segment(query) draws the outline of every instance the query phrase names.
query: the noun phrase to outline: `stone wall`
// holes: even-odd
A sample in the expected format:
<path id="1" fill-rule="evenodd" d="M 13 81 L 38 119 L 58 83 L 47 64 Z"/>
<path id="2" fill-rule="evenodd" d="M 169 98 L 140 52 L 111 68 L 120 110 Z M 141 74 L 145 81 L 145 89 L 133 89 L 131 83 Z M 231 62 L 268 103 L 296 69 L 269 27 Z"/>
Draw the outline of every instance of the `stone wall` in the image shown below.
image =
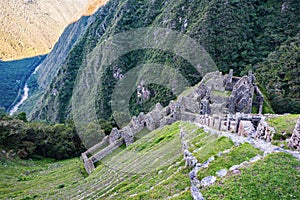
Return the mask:
<path id="1" fill-rule="evenodd" d="M 289 146 L 298 150 L 300 150 L 300 115 L 296 123 L 295 128 L 292 135 L 291 139 L 289 141 Z"/>
<path id="2" fill-rule="evenodd" d="M 90 174 L 95 168 L 95 167 L 92 160 L 88 158 L 86 153 L 82 153 L 81 157 L 82 157 L 84 164 L 85 169 L 88 174 Z"/>
<path id="3" fill-rule="evenodd" d="M 267 122 L 265 121 L 265 117 L 263 117 L 259 122 L 256 132 L 254 137 L 257 139 L 262 139 L 268 141 L 268 142 L 272 140 L 272 138 L 275 133 L 275 129 L 273 127 L 269 126 Z"/>
<path id="4" fill-rule="evenodd" d="M 188 144 L 186 139 L 186 135 L 185 131 L 181 128 L 180 129 L 180 140 L 181 138 L 183 156 L 185 161 L 185 165 L 191 168 L 191 171 L 189 172 L 189 176 L 191 184 L 191 188 L 190 189 L 193 199 L 198 200 L 204 200 L 204 199 L 199 189 L 200 185 L 200 182 L 197 177 L 197 173 L 200 165 L 201 165 L 188 149 Z"/>
<path id="5" fill-rule="evenodd" d="M 152 111 L 146 114 L 140 113 L 137 117 L 133 117 L 128 125 L 121 129 L 113 128 L 109 136 L 104 138 L 102 142 L 89 149 L 83 154 L 84 160 L 87 164 L 86 168 L 88 172 L 92 170 L 90 159 L 94 163 L 100 160 L 124 143 L 128 146 L 134 142 L 135 135 L 145 128 L 151 131 L 164 126 L 169 125 L 179 120 L 193 122 L 212 127 L 218 130 L 236 133 L 249 137 L 262 139 L 270 141 L 272 137 L 273 132 L 264 121 L 260 123 L 261 115 L 255 115 L 236 113 L 237 109 L 247 113 L 251 112 L 252 106 L 252 102 L 254 91 L 258 96 L 262 95 L 258 88 L 254 83 L 255 78 L 250 71 L 248 75 L 241 78 L 233 77 L 233 73 L 231 70 L 229 75 L 224 76 L 219 72 L 214 72 L 207 74 L 197 86 L 188 95 L 178 97 L 178 101 L 171 101 L 168 106 L 163 107 L 158 102 Z M 223 97 L 225 90 L 233 88 L 230 97 Z M 215 91 L 221 92 L 222 97 L 218 98 L 210 92 Z M 219 110 L 215 108 L 220 108 L 225 105 L 228 105 L 229 110 Z M 262 106 L 263 97 L 257 100 L 258 104 Z M 102 150 L 88 158 L 88 154 L 93 154 L 98 149 Z"/>
<path id="6" fill-rule="evenodd" d="M 252 121 L 241 120 L 239 124 L 238 133 L 239 135 L 249 137 L 247 136 L 254 135 L 255 131 L 256 131 L 252 123 L 250 122 Z"/>
<path id="7" fill-rule="evenodd" d="M 95 163 L 112 153 L 112 152 L 123 144 L 124 144 L 124 143 L 123 139 L 120 139 L 116 141 L 100 151 L 92 156 L 90 159 L 91 159 L 93 163 Z"/>
<path id="8" fill-rule="evenodd" d="M 228 104 L 229 111 L 232 113 L 239 112 L 247 113 L 251 113 L 252 107 L 252 101 L 254 92 L 254 88 L 253 85 L 248 76 L 243 76 L 233 87 L 232 93 L 231 95 Z"/>

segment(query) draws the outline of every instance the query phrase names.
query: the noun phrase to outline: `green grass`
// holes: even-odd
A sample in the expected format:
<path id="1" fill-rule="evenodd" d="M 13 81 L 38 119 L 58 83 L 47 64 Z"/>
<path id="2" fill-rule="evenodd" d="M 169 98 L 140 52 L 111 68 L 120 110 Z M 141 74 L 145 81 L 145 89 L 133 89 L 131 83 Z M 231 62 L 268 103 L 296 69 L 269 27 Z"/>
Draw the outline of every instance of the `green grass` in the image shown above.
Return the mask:
<path id="1" fill-rule="evenodd" d="M 125 198 L 128 199 L 168 199 L 166 198 L 175 195 L 173 194 L 179 193 L 183 191 L 190 186 L 190 182 L 188 176 L 189 169 L 182 169 L 171 178 L 165 181 L 158 185 L 155 185 L 153 189 L 149 191 L 140 192 L 135 196 L 131 198 Z"/>
<path id="2" fill-rule="evenodd" d="M 173 200 L 193 200 L 192 196 L 191 195 L 190 190 L 183 192 L 182 194 L 176 197 L 170 198 Z"/>
<path id="3" fill-rule="evenodd" d="M 295 127 L 296 122 L 299 117 L 299 114 L 291 114 L 287 115 L 281 116 L 267 119 L 268 124 L 276 129 L 276 133 L 273 138 L 273 140 L 284 140 L 291 137 L 292 134 Z"/>
<path id="4" fill-rule="evenodd" d="M 77 158 L 57 162 L 51 159 L 31 160 L 1 160 L 0 171 L 0 199 L 81 199 L 111 199 L 115 200 L 132 199 L 192 199 L 190 192 L 190 183 L 188 173 L 192 170 L 185 166 L 179 135 L 180 125 L 186 132 L 186 137 L 191 150 L 198 150 L 193 153 L 201 163 L 217 153 L 226 149 L 233 148 L 231 152 L 215 159 L 204 172 L 203 176 L 212 175 L 221 168 L 228 168 L 251 158 L 261 152 L 247 143 L 236 148 L 230 139 L 208 134 L 193 124 L 185 122 L 178 122 L 171 125 L 149 133 L 135 142 L 128 148 L 121 147 L 99 162 L 97 167 L 86 179 L 82 173 L 83 163 Z M 218 180 L 217 184 L 205 189 L 203 193 L 207 199 L 218 199 L 224 197 L 234 199 L 239 195 L 246 198 L 250 195 L 262 195 L 265 183 L 268 192 L 272 186 L 283 194 L 281 199 L 287 199 L 287 193 L 297 196 L 299 192 L 299 162 L 290 156 L 283 154 L 276 154 L 254 164 L 242 169 L 241 176 L 230 175 Z M 142 145 L 146 145 L 143 150 L 137 151 Z"/>
<path id="5" fill-rule="evenodd" d="M 78 158 L 57 162 L 49 159 L 37 161 L 9 161 L 3 162 L 0 168 L 1 172 L 0 189 L 0 199 L 10 198 L 17 199 L 31 198 L 46 199 L 59 199 L 63 198 L 72 199 L 78 199 L 82 195 L 91 198 L 95 195 L 99 198 L 102 195 L 101 199 L 126 199 L 131 195 L 137 193 L 140 195 L 150 196 L 159 199 L 161 194 L 165 197 L 183 192 L 189 185 L 189 180 L 188 175 L 189 169 L 185 168 L 178 170 L 178 168 L 184 166 L 181 149 L 181 145 L 179 137 L 179 125 L 183 126 L 188 131 L 187 138 L 192 139 L 197 136 L 197 127 L 192 124 L 181 122 L 174 124 L 147 134 L 128 148 L 121 147 L 97 164 L 98 166 L 92 174 L 85 178 L 81 172 L 82 168 L 82 163 Z M 147 146 L 141 151 L 136 151 L 143 143 Z M 21 175 L 30 170 L 33 172 L 28 175 Z M 174 158 L 171 161 L 164 163 L 167 158 Z M 158 161 L 154 161 L 156 157 L 162 157 Z M 162 194 L 161 190 L 169 192 Z M 119 194 L 114 196 L 115 192 Z M 138 173 L 143 170 L 144 172 Z"/>
<path id="6" fill-rule="evenodd" d="M 83 179 L 83 176 L 80 171 L 82 163 L 78 158 L 56 162 L 54 160 L 48 159 L 43 158 L 42 160 L 1 160 L 0 171 L 1 171 L 0 180 L 0 199 L 12 198 L 21 199 L 40 198 L 49 194 L 59 192 L 63 188 L 70 188 L 75 183 Z"/>
<path id="7" fill-rule="evenodd" d="M 205 177 L 210 175 L 215 176 L 216 172 L 222 169 L 226 169 L 228 170 L 231 166 L 236 165 L 237 165 L 252 158 L 258 154 L 262 154 L 262 152 L 254 147 L 248 143 L 245 143 L 237 147 L 233 147 L 232 151 L 229 152 L 229 153 L 216 158 L 215 160 L 210 163 L 209 168 L 201 169 L 203 170 L 199 171 L 198 176 L 199 180 L 200 180 Z"/>
<path id="8" fill-rule="evenodd" d="M 206 199 L 247 199 L 251 200 L 256 199 L 264 200 L 277 199 L 300 199 L 300 169 L 300 162 L 290 155 L 282 153 L 277 154 L 272 154 L 268 156 L 263 160 L 259 161 L 248 167 L 241 169 L 241 174 L 237 175 L 233 175 L 228 178 L 220 180 L 214 185 L 201 191 Z"/>
<path id="9" fill-rule="evenodd" d="M 230 148 L 235 145 L 234 144 L 229 138 L 222 136 L 223 137 L 219 137 L 216 135 L 210 135 L 206 138 L 205 138 L 195 145 L 200 146 L 202 147 L 196 152 L 192 154 L 197 157 L 198 162 L 202 163 L 206 161 L 209 157 L 216 155 L 217 153 L 225 150 Z"/>
<path id="10" fill-rule="evenodd" d="M 145 136 L 149 133 L 152 132 L 146 128 L 145 128 L 143 129 L 135 135 L 135 139 L 137 140 L 140 139 Z"/>
<path id="11" fill-rule="evenodd" d="M 174 139 L 175 138 L 179 139 L 179 130 L 180 130 L 179 126 L 184 126 L 186 130 L 196 129 L 198 128 L 194 125 L 184 122 L 177 122 L 169 126 L 166 126 L 162 128 L 155 130 L 149 134 L 146 130 L 142 131 L 147 133 L 141 133 L 145 136 L 138 140 L 132 145 L 127 148 L 129 150 L 133 150 L 139 152 L 145 152 L 150 151 Z"/>
<path id="12" fill-rule="evenodd" d="M 212 95 L 217 96 L 226 97 L 230 97 L 231 93 L 231 91 L 226 91 L 212 90 L 211 93 Z"/>
<path id="13" fill-rule="evenodd" d="M 147 135 L 136 142 L 135 143 L 135 144 L 128 147 L 128 150 L 134 150 L 139 152 L 144 151 L 149 151 L 154 148 L 161 145 L 163 143 L 165 143 L 171 140 L 177 136 L 178 136 L 179 132 L 179 123 L 175 123 L 174 125 L 169 126 L 165 126 L 164 128 L 156 130 L 151 134 Z"/>

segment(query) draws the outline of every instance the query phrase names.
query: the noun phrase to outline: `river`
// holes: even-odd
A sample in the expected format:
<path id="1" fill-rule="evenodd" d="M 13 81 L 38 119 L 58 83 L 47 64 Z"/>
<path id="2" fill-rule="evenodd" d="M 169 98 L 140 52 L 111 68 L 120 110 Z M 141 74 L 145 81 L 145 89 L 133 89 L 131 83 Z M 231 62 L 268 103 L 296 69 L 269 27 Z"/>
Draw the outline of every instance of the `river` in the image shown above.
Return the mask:
<path id="1" fill-rule="evenodd" d="M 17 112 L 18 109 L 20 105 L 21 105 L 25 102 L 24 101 L 28 99 L 29 89 L 27 84 L 26 83 L 23 90 L 24 92 L 21 99 L 10 111 L 10 115 L 12 115 L 16 112 Z"/>

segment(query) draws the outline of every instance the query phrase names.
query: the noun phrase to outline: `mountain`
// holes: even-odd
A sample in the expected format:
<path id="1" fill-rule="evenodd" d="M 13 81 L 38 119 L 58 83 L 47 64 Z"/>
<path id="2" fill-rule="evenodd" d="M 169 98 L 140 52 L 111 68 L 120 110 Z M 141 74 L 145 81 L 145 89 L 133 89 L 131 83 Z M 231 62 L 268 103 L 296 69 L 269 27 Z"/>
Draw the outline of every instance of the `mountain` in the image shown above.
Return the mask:
<path id="1" fill-rule="evenodd" d="M 88 16 L 92 15 L 102 6 L 108 2 L 108 0 L 88 0 L 88 1 L 83 8 L 82 10 L 81 8 L 81 12 L 74 16 L 72 20 L 74 22 L 78 20 L 83 16 Z"/>
<path id="2" fill-rule="evenodd" d="M 78 37 L 70 51 L 66 51 L 66 60 L 57 68 L 58 72 L 47 89 L 42 91 L 43 95 L 34 108 L 30 115 L 32 119 L 43 119 L 51 121 L 63 121 L 71 117 L 72 105 L 71 99 L 78 72 L 84 71 L 87 66 L 101 71 L 96 77 L 101 85 L 94 86 L 95 80 L 86 81 L 85 87 L 95 87 L 94 90 L 97 94 L 94 101 L 98 118 L 110 120 L 112 115 L 111 106 L 112 91 L 117 81 L 114 77 L 115 70 L 125 73 L 137 66 L 146 63 L 156 63 L 168 65 L 181 72 L 191 85 L 195 84 L 201 79 L 201 75 L 186 60 L 176 56 L 172 52 L 168 52 L 157 49 L 138 49 L 120 57 L 113 63 L 109 63 L 110 66 L 98 66 L 102 64 L 99 51 L 105 42 L 117 34 L 143 27 L 166 28 L 188 35 L 205 49 L 213 59 L 220 71 L 227 72 L 233 68 L 235 75 L 245 74 L 245 69 L 253 69 L 256 64 L 260 63 L 288 39 L 296 36 L 299 31 L 299 4 L 296 0 L 280 1 L 270 1 L 255 0 L 250 2 L 245 0 L 220 0 L 208 1 L 204 0 L 160 1 L 121 1 L 111 0 L 93 15 L 94 21 L 89 24 L 81 37 Z M 149 105 L 142 107 L 134 101 L 130 104 L 131 113 L 146 112 L 158 101 L 163 101 L 167 92 L 169 100 L 175 98 L 171 91 L 154 84 L 147 86 L 149 91 L 157 95 L 148 101 Z M 56 48 L 61 49 L 64 44 L 62 43 Z M 285 113 L 291 111 L 284 109 Z M 262 83 L 260 87 L 266 87 Z M 108 59 L 110 54 L 105 55 Z M 85 91 L 84 87 L 79 89 Z M 260 79 L 260 84 L 264 81 Z M 78 32 L 83 31 L 79 28 Z"/>
<path id="3" fill-rule="evenodd" d="M 21 59 L 24 58 L 47 54 L 51 50 L 66 26 L 68 24 L 73 20 L 75 16 L 82 12 L 82 8 L 87 4 L 88 0 L 67 0 L 69 1 L 61 0 L 54 1 L 38 0 L 2 0 L 0 3 L 0 59 L 5 60 Z"/>
<path id="4" fill-rule="evenodd" d="M 44 12 L 43 17 L 39 17 L 39 21 L 35 19 L 33 26 L 48 26 L 39 30 L 35 29 L 37 27 L 32 27 L 25 32 L 13 32 L 18 27 L 27 26 L 26 24 L 22 24 L 19 26 L 5 30 L 10 31 L 11 37 L 18 38 L 24 42 L 20 36 L 20 34 L 29 35 L 33 35 L 32 31 L 37 35 L 32 38 L 35 42 L 39 42 L 44 45 L 47 45 L 47 42 L 43 41 L 43 37 L 39 37 L 38 34 L 42 34 L 48 37 L 58 36 L 63 28 L 69 23 L 64 32 L 64 33 L 56 43 L 52 49 L 50 56 L 36 56 L 31 58 L 2 62 L 0 62 L 1 71 L 5 72 L 0 74 L 1 80 L 6 80 L 1 83 L 2 86 L 0 90 L 0 107 L 4 107 L 8 111 L 19 101 L 23 93 L 22 89 L 23 89 L 26 82 L 29 87 L 29 102 L 34 101 L 40 97 L 41 91 L 40 89 L 45 90 L 50 83 L 52 79 L 56 74 L 58 69 L 68 53 L 77 39 L 85 29 L 88 23 L 88 16 L 97 10 L 106 1 L 98 1 L 91 0 L 87 1 L 61 1 L 54 1 L 50 2 L 42 1 L 28 1 L 1 2 L 0 5 L 4 6 L 3 13 L 8 12 L 10 7 L 14 5 L 14 10 L 23 6 L 28 10 L 28 14 L 33 16 L 40 15 L 40 12 Z M 33 104 L 22 104 L 23 109 L 27 111 L 31 109 Z M 12 23 L 23 23 L 22 19 L 17 18 Z M 8 23 L 1 26 L 0 30 L 5 28 L 5 25 L 12 22 L 4 20 L 3 23 Z M 70 22 L 78 18 L 82 18 L 76 23 L 70 23 Z M 35 43 L 31 43 L 29 48 L 36 48 Z M 30 54 L 30 52 L 25 49 L 20 49 L 20 50 Z M 5 33 L 1 39 L 7 40 Z M 5 51 L 5 46 L 1 46 L 1 50 Z M 55 23 L 55 26 L 49 26 L 47 25 Z M 37 88 L 37 76 L 38 78 L 38 82 L 39 88 Z M 73 4 L 73 7 L 69 8 L 71 4 Z M 32 74 L 33 70 L 37 73 Z M 36 38 L 41 38 L 41 41 L 40 41 Z M 43 50 L 43 48 L 38 48 L 39 50 Z M 54 44 L 55 40 L 50 43 Z M 42 53 L 38 51 L 35 53 Z M 41 62 L 46 58 L 45 61 Z M 28 56 L 24 54 L 23 56 Z"/>

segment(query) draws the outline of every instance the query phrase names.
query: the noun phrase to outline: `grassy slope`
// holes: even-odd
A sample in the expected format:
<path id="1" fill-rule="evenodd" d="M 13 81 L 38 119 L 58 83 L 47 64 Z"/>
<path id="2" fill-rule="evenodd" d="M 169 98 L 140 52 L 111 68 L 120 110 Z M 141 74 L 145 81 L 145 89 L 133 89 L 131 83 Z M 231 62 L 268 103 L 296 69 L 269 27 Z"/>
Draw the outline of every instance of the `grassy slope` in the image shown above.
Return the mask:
<path id="1" fill-rule="evenodd" d="M 45 159 L 41 160 L 18 160 L 8 161 L 10 160 L 3 161 L 2 159 L 0 167 L 1 169 L 0 195 L 0 199 L 11 198 L 24 199 L 28 199 L 36 197 L 40 198 L 44 198 L 48 196 L 57 193 L 61 190 L 61 187 L 69 187 L 74 184 L 83 179 L 83 177 L 80 172 L 81 161 L 77 158 L 72 159 L 59 162 L 55 162 L 52 160 Z"/>
<path id="2" fill-rule="evenodd" d="M 0 168 L 1 172 L 1 186 L 0 199 L 12 197 L 18 199 L 31 198 L 35 196 L 39 199 L 51 198 L 56 199 L 90 199 L 94 198 L 99 199 L 165 199 L 169 197 L 173 199 L 192 199 L 189 192 L 190 183 L 188 176 L 190 169 L 185 167 L 181 150 L 181 143 L 179 137 L 179 125 L 183 126 L 187 132 L 188 144 L 196 157 L 202 163 L 219 152 L 228 149 L 233 150 L 229 153 L 212 161 L 207 169 L 200 173 L 200 177 L 214 174 L 219 169 L 228 168 L 232 165 L 239 164 L 243 161 L 248 160 L 261 152 L 248 144 L 236 147 L 229 138 L 219 137 L 205 133 L 194 125 L 187 123 L 176 123 L 147 134 L 127 149 L 122 148 L 99 163 L 97 169 L 86 179 L 80 172 L 82 165 L 78 158 L 57 162 L 47 160 L 37 161 L 11 161 L 1 162 Z M 243 169 L 240 175 L 230 175 L 217 180 L 217 184 L 204 190 L 205 199 L 237 199 L 241 197 L 251 199 L 272 199 L 299 197 L 299 170 L 300 162 L 285 154 L 274 154 L 262 160 Z M 28 176 L 24 175 L 27 170 L 31 171 Z"/>
<path id="3" fill-rule="evenodd" d="M 291 137 L 297 120 L 299 118 L 299 114 L 290 114 L 288 115 L 274 117 L 267 119 L 268 124 L 273 127 L 275 128 L 276 133 L 274 134 L 272 143 L 276 145 L 285 145 L 282 147 L 284 147 L 288 148 L 288 144 L 286 140 L 287 139 Z"/>
<path id="4" fill-rule="evenodd" d="M 292 134 L 295 127 L 296 122 L 299 117 L 299 114 L 291 114 L 282 116 L 277 117 L 273 117 L 268 119 L 267 120 L 270 126 L 274 127 L 277 133 L 277 134 L 282 135 L 282 133 L 286 133 L 286 137 L 290 137 Z"/>
<path id="5" fill-rule="evenodd" d="M 228 178 L 223 179 L 213 186 L 204 190 L 204 196 L 208 199 L 259 199 L 263 200 L 276 199 L 300 199 L 300 178 L 299 180 L 300 172 L 299 167 L 300 163 L 291 156 L 283 153 L 278 154 L 273 154 L 268 156 L 263 160 L 256 163 L 246 168 L 243 168 L 240 175 L 232 175 Z"/>

